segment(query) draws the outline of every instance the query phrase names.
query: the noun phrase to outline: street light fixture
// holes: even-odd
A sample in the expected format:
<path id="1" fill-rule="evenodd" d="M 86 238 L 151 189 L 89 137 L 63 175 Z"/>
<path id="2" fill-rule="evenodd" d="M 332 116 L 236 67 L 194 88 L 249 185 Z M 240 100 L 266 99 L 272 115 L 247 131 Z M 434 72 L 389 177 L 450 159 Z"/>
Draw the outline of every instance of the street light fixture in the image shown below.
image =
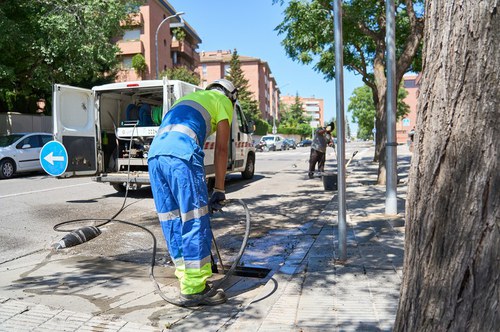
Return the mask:
<path id="1" fill-rule="evenodd" d="M 160 28 L 164 23 L 168 21 L 172 18 L 177 17 L 181 17 L 179 16 L 186 14 L 183 12 L 178 12 L 173 15 L 167 17 L 161 21 L 156 30 L 155 39 L 156 59 L 156 79 L 160 78 L 159 77 L 159 69 L 158 50 L 158 33 L 160 29 Z M 182 22 L 182 17 L 181 20 Z"/>

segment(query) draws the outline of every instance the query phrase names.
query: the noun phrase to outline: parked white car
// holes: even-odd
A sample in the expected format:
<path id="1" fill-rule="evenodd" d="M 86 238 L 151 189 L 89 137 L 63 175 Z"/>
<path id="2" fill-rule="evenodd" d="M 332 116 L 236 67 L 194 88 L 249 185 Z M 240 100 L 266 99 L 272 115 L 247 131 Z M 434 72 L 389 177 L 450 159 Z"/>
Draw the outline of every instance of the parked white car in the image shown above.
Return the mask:
<path id="1" fill-rule="evenodd" d="M 283 147 L 284 137 L 277 135 L 266 135 L 261 138 L 261 141 L 265 142 L 266 145 L 269 151 L 283 150 Z"/>
<path id="2" fill-rule="evenodd" d="M 52 134 L 44 133 L 15 133 L 13 134 L 0 136 L 0 178 L 10 178 L 16 173 L 36 171 L 41 171 L 43 170 L 40 163 L 40 151 L 44 144 L 53 140 Z"/>

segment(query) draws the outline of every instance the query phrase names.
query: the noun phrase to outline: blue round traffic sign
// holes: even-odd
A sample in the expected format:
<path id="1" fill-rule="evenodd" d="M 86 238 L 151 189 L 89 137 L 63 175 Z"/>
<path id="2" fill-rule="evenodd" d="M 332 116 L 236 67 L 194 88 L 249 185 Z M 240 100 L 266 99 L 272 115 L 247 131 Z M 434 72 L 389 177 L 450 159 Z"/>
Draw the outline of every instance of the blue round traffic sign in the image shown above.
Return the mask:
<path id="1" fill-rule="evenodd" d="M 56 141 L 50 141 L 43 146 L 40 152 L 40 162 L 42 167 L 49 175 L 56 176 L 60 176 L 65 172 L 68 165 L 68 156 L 67 152 L 65 148 L 60 142 Z"/>

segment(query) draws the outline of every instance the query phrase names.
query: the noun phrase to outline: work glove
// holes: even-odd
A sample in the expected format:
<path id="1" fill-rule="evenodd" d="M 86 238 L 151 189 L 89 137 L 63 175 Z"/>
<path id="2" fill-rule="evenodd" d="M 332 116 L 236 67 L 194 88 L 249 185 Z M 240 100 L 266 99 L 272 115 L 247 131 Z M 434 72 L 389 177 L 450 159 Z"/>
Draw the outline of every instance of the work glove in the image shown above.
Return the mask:
<path id="1" fill-rule="evenodd" d="M 225 201 L 226 199 L 224 191 L 218 189 L 214 189 L 214 192 L 213 192 L 209 201 L 208 208 L 209 206 L 209 211 L 211 214 L 216 211 L 218 210 L 222 210 L 223 206 L 225 205 Z"/>

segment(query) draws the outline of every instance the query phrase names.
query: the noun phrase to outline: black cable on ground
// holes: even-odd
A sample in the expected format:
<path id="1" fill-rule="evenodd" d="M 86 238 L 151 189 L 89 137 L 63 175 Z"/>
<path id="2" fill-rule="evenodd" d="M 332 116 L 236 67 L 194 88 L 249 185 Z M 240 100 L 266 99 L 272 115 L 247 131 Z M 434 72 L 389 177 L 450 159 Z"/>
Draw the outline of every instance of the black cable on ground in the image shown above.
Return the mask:
<path id="1" fill-rule="evenodd" d="M 154 274 L 155 261 L 157 248 L 157 240 L 153 233 L 145 227 L 128 221 L 115 219 L 116 215 L 111 218 L 90 218 L 76 219 L 63 222 L 54 226 L 54 230 L 59 231 L 56 226 L 60 226 L 67 224 L 84 221 L 105 221 L 102 223 L 94 227 L 99 227 L 113 221 L 140 228 L 150 234 L 153 240 L 153 249 L 151 262 L 149 276 L 154 286 L 156 291 L 160 296 L 163 299 L 169 303 L 177 306 L 186 307 L 194 306 L 204 299 L 215 294 L 220 286 L 233 274 L 246 248 L 250 233 L 251 222 L 248 208 L 242 199 L 232 200 L 227 201 L 228 205 L 234 202 L 240 203 L 245 211 L 246 221 L 245 233 L 241 247 L 236 258 L 227 272 L 226 272 L 224 277 L 215 283 L 211 290 L 199 298 L 191 300 L 179 300 L 169 297 L 162 292 L 159 285 L 156 280 Z M 218 251 L 214 237 L 213 239 L 215 248 Z"/>

